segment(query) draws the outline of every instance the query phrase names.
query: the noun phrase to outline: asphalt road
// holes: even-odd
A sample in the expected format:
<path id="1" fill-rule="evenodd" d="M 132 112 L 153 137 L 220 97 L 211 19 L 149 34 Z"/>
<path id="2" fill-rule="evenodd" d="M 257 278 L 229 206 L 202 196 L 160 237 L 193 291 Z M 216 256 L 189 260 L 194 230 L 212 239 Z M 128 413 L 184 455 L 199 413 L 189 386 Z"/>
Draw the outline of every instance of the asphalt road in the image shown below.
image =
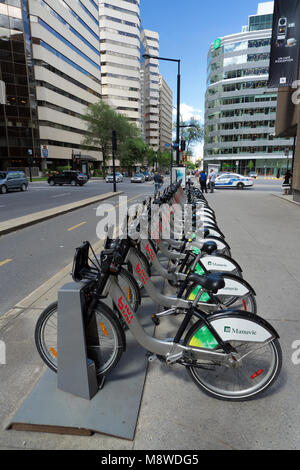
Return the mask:
<path id="1" fill-rule="evenodd" d="M 18 231 L 0 237 L 0 315 L 6 312 L 72 261 L 76 247 L 80 246 L 83 241 L 88 240 L 94 244 L 98 239 L 96 232 L 96 228 L 101 219 L 96 215 L 99 204 L 95 204 Z M 142 185 L 125 183 L 122 189 L 126 192 L 121 197 L 127 196 L 129 205 L 153 194 L 153 185 L 147 183 Z M 107 204 L 119 206 L 120 202 L 118 197 L 107 200 L 100 205 Z M 45 189 L 32 191 L 37 199 L 44 198 Z M 98 183 L 91 183 L 90 188 L 97 187 Z M 106 192 L 112 190 L 107 183 Z M 59 194 L 60 188 L 55 188 Z"/>
<path id="2" fill-rule="evenodd" d="M 102 180 L 90 180 L 87 184 L 82 187 L 73 187 L 69 185 L 50 187 L 47 182 L 36 182 L 29 184 L 29 189 L 25 192 L 11 192 L 4 195 L 0 195 L 0 222 L 60 206 L 74 202 L 104 194 L 113 191 L 113 185 Z M 134 194 L 138 189 L 139 184 L 130 184 L 129 179 L 125 179 L 123 183 L 117 184 L 117 191 L 124 191 L 128 194 Z M 147 182 L 142 185 L 153 189 L 153 184 Z"/>

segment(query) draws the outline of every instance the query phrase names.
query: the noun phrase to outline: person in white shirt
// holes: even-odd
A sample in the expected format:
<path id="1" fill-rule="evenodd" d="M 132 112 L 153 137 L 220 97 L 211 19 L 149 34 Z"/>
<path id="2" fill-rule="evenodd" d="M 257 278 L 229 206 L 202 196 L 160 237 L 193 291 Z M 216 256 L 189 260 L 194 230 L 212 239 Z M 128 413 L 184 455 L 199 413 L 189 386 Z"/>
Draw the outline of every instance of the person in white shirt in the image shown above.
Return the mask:
<path id="1" fill-rule="evenodd" d="M 217 175 L 216 173 L 212 168 L 209 175 L 210 192 L 210 193 L 214 193 L 215 183 L 215 182 Z"/>

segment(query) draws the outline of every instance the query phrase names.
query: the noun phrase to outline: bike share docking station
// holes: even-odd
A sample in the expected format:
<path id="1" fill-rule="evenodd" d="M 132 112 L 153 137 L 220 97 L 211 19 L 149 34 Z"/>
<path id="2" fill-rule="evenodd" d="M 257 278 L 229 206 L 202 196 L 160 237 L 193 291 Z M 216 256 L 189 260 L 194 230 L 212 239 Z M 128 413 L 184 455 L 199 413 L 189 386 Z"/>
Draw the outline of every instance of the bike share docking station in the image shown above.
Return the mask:
<path id="1" fill-rule="evenodd" d="M 99 359 L 97 348 L 89 348 L 89 345 L 96 345 L 99 340 L 96 331 L 97 326 L 93 318 L 87 331 L 84 325 L 85 303 L 85 292 L 88 286 L 88 282 L 72 282 L 63 286 L 58 293 L 58 345 L 57 350 L 58 370 L 57 374 L 47 369 L 12 419 L 7 429 L 62 434 L 89 436 L 95 433 L 99 433 L 133 441 L 142 397 L 148 363 L 144 349 L 139 346 L 130 333 L 126 335 L 126 352 L 121 359 L 118 365 L 109 375 L 103 387 L 103 381 L 99 384 L 97 380 L 95 365 Z M 153 310 L 153 303 L 149 297 L 143 297 L 143 303 L 138 312 L 140 320 L 147 332 L 153 336 L 154 326 L 151 317 Z M 153 277 L 158 289 L 162 290 L 163 284 L 161 277 Z"/>
<path id="2" fill-rule="evenodd" d="M 97 393 L 99 388 L 97 380 L 95 364 L 100 360 L 100 349 L 93 349 L 89 346 L 100 346 L 98 337 L 96 320 L 94 314 L 87 330 L 84 323 L 85 297 L 85 292 L 90 284 L 82 282 L 67 284 L 58 292 L 58 360 L 57 387 L 61 390 L 86 399 L 92 399 Z"/>

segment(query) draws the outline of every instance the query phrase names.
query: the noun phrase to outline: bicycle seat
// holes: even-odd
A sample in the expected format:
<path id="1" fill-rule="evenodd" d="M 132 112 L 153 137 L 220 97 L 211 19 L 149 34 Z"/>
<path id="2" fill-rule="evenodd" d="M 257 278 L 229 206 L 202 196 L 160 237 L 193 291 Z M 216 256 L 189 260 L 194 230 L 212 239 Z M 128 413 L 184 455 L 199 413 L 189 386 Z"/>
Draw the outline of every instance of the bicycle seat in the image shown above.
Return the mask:
<path id="1" fill-rule="evenodd" d="M 204 253 L 211 255 L 212 254 L 216 251 L 217 251 L 217 244 L 213 241 L 209 241 L 204 243 L 201 251 Z"/>
<path id="2" fill-rule="evenodd" d="M 222 274 L 218 273 L 214 273 L 207 275 L 203 276 L 193 273 L 188 275 L 187 280 L 189 282 L 197 283 L 202 286 L 205 290 L 209 291 L 215 294 L 221 289 L 225 287 L 225 282 L 223 277 Z"/>

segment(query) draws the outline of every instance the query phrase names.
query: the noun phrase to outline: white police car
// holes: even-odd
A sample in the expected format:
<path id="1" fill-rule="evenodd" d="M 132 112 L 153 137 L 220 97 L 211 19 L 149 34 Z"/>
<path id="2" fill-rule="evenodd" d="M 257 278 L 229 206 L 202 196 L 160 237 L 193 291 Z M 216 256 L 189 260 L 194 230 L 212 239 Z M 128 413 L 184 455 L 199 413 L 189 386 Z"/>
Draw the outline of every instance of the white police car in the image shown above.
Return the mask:
<path id="1" fill-rule="evenodd" d="M 222 174 L 216 178 L 215 183 L 215 187 L 218 188 L 235 188 L 241 190 L 245 188 L 246 187 L 253 187 L 254 183 L 252 178 L 246 177 L 243 176 L 238 174 L 232 173 L 225 173 L 227 174 Z"/>

